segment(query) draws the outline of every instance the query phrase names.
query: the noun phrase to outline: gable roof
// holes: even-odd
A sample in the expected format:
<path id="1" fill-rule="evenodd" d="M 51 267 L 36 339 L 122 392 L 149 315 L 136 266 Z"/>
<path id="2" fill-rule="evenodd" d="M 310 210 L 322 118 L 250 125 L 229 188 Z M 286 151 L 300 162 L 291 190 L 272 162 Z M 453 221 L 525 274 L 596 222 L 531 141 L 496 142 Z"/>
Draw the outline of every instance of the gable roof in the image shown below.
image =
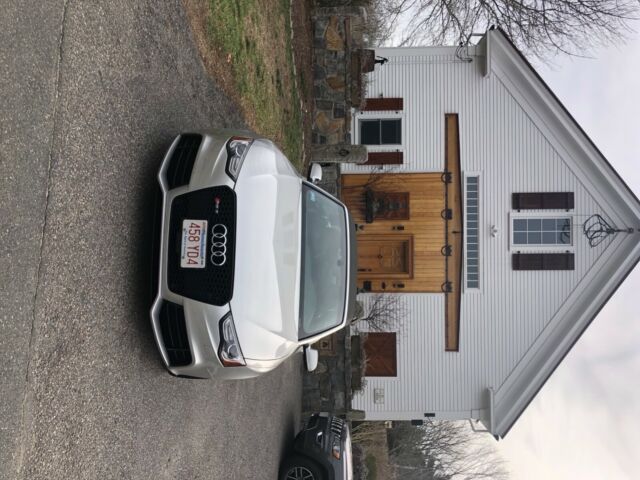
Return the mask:
<path id="1" fill-rule="evenodd" d="M 555 352 L 548 358 L 529 358 L 530 370 L 542 366 L 526 388 L 515 388 L 514 384 L 522 387 L 524 383 L 522 378 L 511 379 L 512 385 L 507 385 L 507 393 L 503 393 L 502 398 L 508 397 L 510 401 L 506 401 L 504 406 L 500 405 L 500 394 L 508 381 L 496 391 L 490 390 L 489 395 L 490 401 L 489 418 L 484 422 L 495 438 L 504 437 L 540 390 L 617 289 L 640 261 L 640 234 L 626 236 L 621 242 L 628 243 L 627 249 L 618 252 L 618 256 L 626 255 L 627 258 L 619 258 L 620 265 L 603 288 L 603 296 L 592 296 L 590 305 L 580 304 L 583 308 L 582 315 L 577 315 L 574 320 L 576 329 L 570 330 L 564 343 L 560 341 L 552 347 Z M 618 196 L 616 200 L 618 205 L 623 203 L 629 208 L 624 217 L 634 221 L 637 231 L 640 232 L 640 201 L 570 113 L 504 31 L 493 26 L 484 37 L 487 59 L 487 74 L 490 74 L 490 57 L 496 53 L 490 45 L 499 45 L 502 50 L 523 74 L 523 82 L 528 82 L 531 89 L 544 98 L 546 104 L 554 106 L 556 111 L 547 113 L 557 115 L 566 124 L 569 135 L 577 136 L 588 145 L 584 153 L 584 158 L 591 161 L 599 167 L 603 174 L 602 182 L 609 183 L 608 196 Z M 549 352 L 544 350 L 543 356 Z"/>

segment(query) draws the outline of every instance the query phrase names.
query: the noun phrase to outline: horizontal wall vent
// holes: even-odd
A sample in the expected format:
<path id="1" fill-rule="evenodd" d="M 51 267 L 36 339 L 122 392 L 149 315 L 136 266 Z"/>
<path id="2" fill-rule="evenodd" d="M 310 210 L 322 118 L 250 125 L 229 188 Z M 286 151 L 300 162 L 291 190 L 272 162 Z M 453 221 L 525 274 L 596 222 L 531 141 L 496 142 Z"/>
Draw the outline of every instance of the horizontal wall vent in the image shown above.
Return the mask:
<path id="1" fill-rule="evenodd" d="M 465 263 L 466 285 L 467 289 L 480 289 L 479 278 L 479 176 L 467 176 L 465 179 L 465 202 L 466 222 L 466 265 Z"/>

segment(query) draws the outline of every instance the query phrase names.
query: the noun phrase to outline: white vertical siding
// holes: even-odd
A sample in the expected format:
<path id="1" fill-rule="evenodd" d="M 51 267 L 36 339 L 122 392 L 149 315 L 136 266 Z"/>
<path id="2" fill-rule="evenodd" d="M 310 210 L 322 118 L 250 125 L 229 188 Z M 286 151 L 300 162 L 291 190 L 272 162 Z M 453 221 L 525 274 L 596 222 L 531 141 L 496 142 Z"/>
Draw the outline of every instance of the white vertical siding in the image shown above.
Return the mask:
<path id="1" fill-rule="evenodd" d="M 442 313 L 444 309 L 444 296 L 436 294 L 399 294 L 410 316 L 393 328 L 397 333 L 397 377 L 367 377 L 365 389 L 354 397 L 353 406 L 357 409 L 365 409 L 369 412 L 415 410 L 424 408 L 424 399 L 433 399 L 436 405 L 446 405 L 449 397 L 446 391 L 446 371 L 441 368 L 426 368 L 430 364 L 442 365 L 441 352 L 437 349 L 432 348 L 432 339 L 439 338 L 443 344 L 445 334 Z M 373 404 L 373 391 L 378 388 L 384 388 L 384 404 Z M 366 310 L 371 294 L 361 295 Z M 367 331 L 367 324 L 357 324 L 360 331 Z"/>
<path id="2" fill-rule="evenodd" d="M 596 248 L 590 248 L 580 226 L 590 214 L 599 213 L 608 217 L 568 165 L 579 165 L 580 159 L 564 159 L 520 103 L 508 90 L 496 71 L 486 78 L 481 75 L 478 59 L 470 64 L 457 61 L 450 51 L 439 49 L 433 55 L 424 49 L 420 55 L 402 54 L 387 50 L 378 53 L 391 59 L 388 65 L 376 69 L 369 87 L 369 96 L 404 97 L 403 119 L 405 163 L 398 171 L 442 171 L 444 163 L 444 113 L 458 113 L 462 170 L 480 175 L 479 239 L 480 243 L 480 291 L 464 293 L 461 306 L 460 351 L 455 353 L 444 351 L 444 299 L 442 294 L 404 294 L 410 314 L 405 324 L 406 333 L 398 336 L 398 378 L 368 378 L 365 390 L 354 398 L 353 407 L 370 412 L 443 411 L 468 411 L 487 407 L 483 392 L 488 387 L 499 388 L 552 319 L 557 311 L 585 277 L 594 263 L 610 243 L 606 242 Z M 573 248 L 576 262 L 574 271 L 556 272 L 513 271 L 511 267 L 510 228 L 511 194 L 520 191 L 570 191 L 575 193 Z M 385 388 L 385 404 L 373 404 L 373 388 Z M 344 166 L 343 173 L 370 172 L 370 167 Z M 492 225 L 499 231 L 495 238 L 490 235 Z M 374 111 L 359 115 L 376 115 Z"/>
<path id="3" fill-rule="evenodd" d="M 469 69 L 469 64 L 461 61 L 455 57 L 455 48 L 438 48 L 436 49 L 405 49 L 413 54 L 400 54 L 395 49 L 380 49 L 377 53 L 390 59 L 384 66 L 377 66 L 374 72 L 368 77 L 367 97 L 403 97 L 405 109 L 397 114 L 402 118 L 404 165 L 394 166 L 392 171 L 405 172 L 417 172 L 440 171 L 444 170 L 444 116 L 439 113 L 452 112 L 456 105 L 453 97 L 440 94 L 461 77 L 461 72 Z M 396 111 L 368 111 L 355 113 L 353 123 L 354 141 L 358 141 L 358 120 L 362 118 L 396 117 Z M 369 173 L 372 167 L 351 165 L 342 165 L 342 173 Z M 377 147 L 369 146 L 369 151 L 395 150 L 396 147 Z M 433 53 L 422 55 L 417 54 L 424 51 Z M 434 116 L 438 116 L 439 121 L 433 122 Z"/>

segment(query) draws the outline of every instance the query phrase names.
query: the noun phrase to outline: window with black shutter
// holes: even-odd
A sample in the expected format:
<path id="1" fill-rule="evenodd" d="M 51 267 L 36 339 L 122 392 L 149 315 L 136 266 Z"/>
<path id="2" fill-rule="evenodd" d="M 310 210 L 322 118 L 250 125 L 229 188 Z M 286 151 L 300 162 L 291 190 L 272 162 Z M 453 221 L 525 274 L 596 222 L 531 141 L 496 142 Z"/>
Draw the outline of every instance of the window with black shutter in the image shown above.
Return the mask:
<path id="1" fill-rule="evenodd" d="M 527 193 L 512 193 L 512 208 L 516 210 L 541 209 L 556 209 L 569 210 L 574 208 L 574 192 L 529 192 Z"/>
<path id="2" fill-rule="evenodd" d="M 574 270 L 575 266 L 574 253 L 514 253 L 512 256 L 512 266 L 513 270 L 534 270 L 538 271 L 545 270 Z"/>
<path id="3" fill-rule="evenodd" d="M 402 143 L 401 136 L 401 119 L 393 118 L 391 119 L 382 119 L 360 120 L 360 144 L 367 145 L 399 145 Z"/>
<path id="4" fill-rule="evenodd" d="M 512 246 L 540 246 L 563 245 L 572 245 L 571 217 L 551 217 L 539 216 L 535 217 L 523 216 L 512 216 Z"/>

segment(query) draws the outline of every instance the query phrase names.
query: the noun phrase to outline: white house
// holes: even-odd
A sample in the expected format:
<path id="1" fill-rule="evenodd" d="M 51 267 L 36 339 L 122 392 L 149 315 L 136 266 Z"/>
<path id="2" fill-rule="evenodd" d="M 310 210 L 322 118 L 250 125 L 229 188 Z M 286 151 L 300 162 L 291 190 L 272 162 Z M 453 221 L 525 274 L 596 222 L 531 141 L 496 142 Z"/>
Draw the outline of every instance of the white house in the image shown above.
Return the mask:
<path id="1" fill-rule="evenodd" d="M 369 334 L 365 347 L 368 358 L 366 386 L 354 397 L 352 408 L 363 410 L 368 420 L 479 419 L 496 438 L 503 437 L 640 258 L 640 202 L 501 29 L 490 29 L 476 47 L 380 48 L 375 53 L 389 60 L 370 74 L 366 108 L 353 114 L 353 142 L 368 144 L 369 164 L 342 166 L 342 194 L 359 226 L 359 287 L 374 293 L 363 295 L 369 302 L 376 291 L 399 295 L 409 314 L 388 332 Z"/>

